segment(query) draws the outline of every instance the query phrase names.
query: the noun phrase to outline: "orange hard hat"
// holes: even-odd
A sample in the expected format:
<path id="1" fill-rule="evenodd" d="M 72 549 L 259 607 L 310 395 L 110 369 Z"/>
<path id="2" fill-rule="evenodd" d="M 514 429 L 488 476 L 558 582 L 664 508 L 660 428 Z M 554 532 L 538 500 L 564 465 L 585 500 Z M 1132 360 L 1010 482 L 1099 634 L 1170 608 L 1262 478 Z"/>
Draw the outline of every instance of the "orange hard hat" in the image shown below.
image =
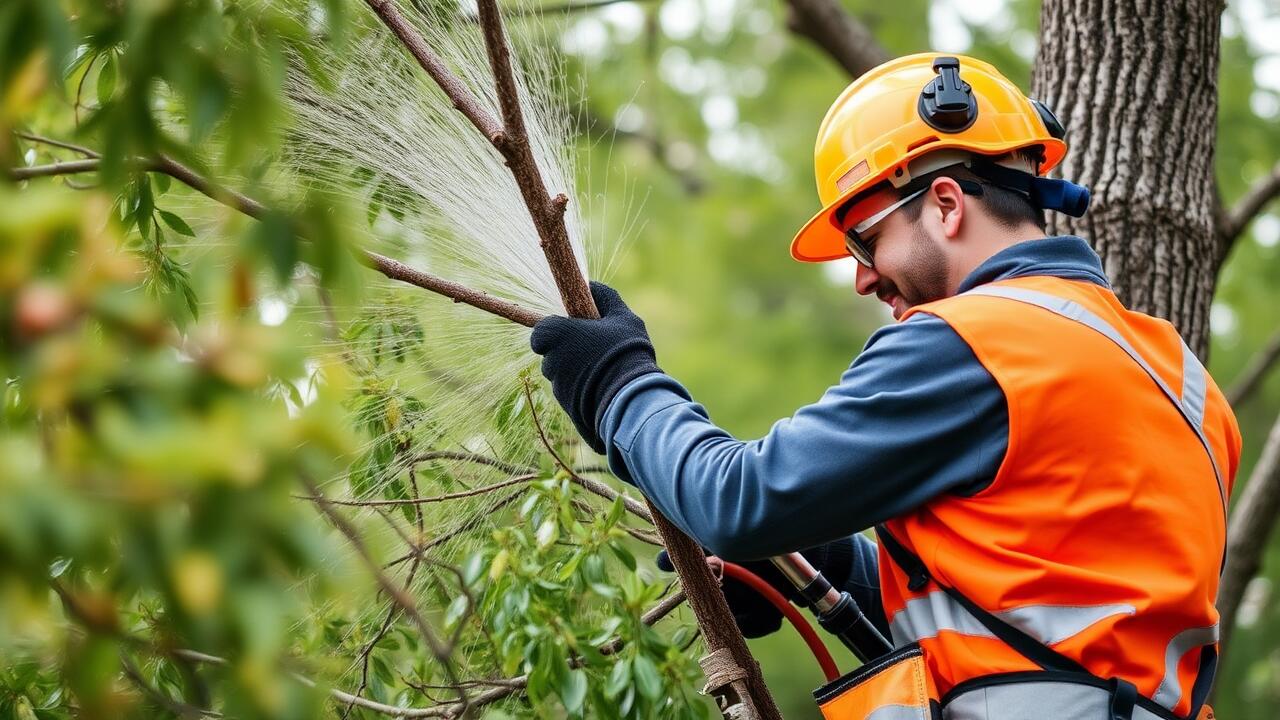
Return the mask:
<path id="1" fill-rule="evenodd" d="M 997 157 L 1021 149 L 1037 150 L 1041 158 L 1035 173 L 1041 176 L 1059 163 L 1067 151 L 1062 125 L 1048 108 L 1023 94 L 1020 89 L 987 63 L 963 56 L 922 53 L 895 59 L 870 70 L 847 87 L 829 109 L 819 129 L 815 147 L 815 172 L 822 209 L 795 235 L 790 254 L 799 261 L 818 262 L 848 257 L 844 233 L 835 212 L 864 191 L 886 187 L 901 188 L 924 172 L 935 170 L 937 163 L 914 162 L 933 152 L 944 149 Z"/>

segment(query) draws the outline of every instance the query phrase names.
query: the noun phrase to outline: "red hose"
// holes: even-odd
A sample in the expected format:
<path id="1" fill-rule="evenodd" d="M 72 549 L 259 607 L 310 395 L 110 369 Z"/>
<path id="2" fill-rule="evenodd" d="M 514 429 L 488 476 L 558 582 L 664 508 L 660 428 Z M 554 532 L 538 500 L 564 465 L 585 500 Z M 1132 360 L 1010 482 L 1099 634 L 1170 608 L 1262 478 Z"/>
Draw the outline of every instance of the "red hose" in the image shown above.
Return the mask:
<path id="1" fill-rule="evenodd" d="M 840 673 L 832 657 L 812 626 L 802 614 L 774 587 L 754 573 L 739 565 L 729 562 L 723 562 L 724 573 L 729 576 L 748 585 L 776 607 L 802 637 L 817 660 L 827 680 L 832 681 L 840 677 Z"/>

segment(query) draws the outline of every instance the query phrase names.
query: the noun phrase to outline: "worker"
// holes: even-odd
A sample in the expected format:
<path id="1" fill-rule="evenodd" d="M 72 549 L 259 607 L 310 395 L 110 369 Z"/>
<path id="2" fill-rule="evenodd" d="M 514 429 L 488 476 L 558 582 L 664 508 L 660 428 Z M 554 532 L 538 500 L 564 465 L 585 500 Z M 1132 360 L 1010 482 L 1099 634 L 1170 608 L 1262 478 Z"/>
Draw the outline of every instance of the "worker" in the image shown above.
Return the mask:
<path id="1" fill-rule="evenodd" d="M 986 720 L 1022 718 L 1194 718 L 1201 712 L 1216 668 L 1218 627 L 1214 604 L 1225 549 L 1227 497 L 1238 468 L 1241 438 L 1233 414 L 1216 384 L 1169 323 L 1125 308 L 1116 297 L 1096 253 L 1078 236 L 1045 237 L 1045 210 L 1082 215 L 1090 197 L 1084 187 L 1046 176 L 1067 153 L 1063 127 L 1053 114 L 984 62 L 966 57 L 919 54 L 892 60 L 857 79 L 836 100 L 819 128 L 814 161 L 822 208 L 791 242 L 792 257 L 808 263 L 855 257 L 857 293 L 885 301 L 897 322 L 875 332 L 835 385 L 757 440 L 740 441 L 715 425 L 682 385 L 660 370 L 644 324 L 609 286 L 591 284 L 601 319 L 545 318 L 530 340 L 556 396 L 587 443 L 685 532 L 725 559 L 752 560 L 803 549 L 850 590 L 898 649 L 816 694 L 827 718 L 863 718 L 888 705 L 914 708 L 891 716 Z M 777 627 L 776 622 L 739 599 L 737 614 L 756 633 Z M 878 544 L 859 533 L 874 527 Z"/>

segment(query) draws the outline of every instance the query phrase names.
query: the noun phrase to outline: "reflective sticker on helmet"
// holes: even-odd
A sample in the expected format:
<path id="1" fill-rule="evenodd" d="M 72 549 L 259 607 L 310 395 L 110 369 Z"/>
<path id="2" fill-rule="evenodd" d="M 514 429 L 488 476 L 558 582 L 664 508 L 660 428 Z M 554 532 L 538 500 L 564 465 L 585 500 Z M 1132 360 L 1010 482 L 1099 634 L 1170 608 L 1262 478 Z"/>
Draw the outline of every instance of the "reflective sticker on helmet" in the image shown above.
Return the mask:
<path id="1" fill-rule="evenodd" d="M 842 192 L 852 186 L 855 182 L 868 174 L 869 168 L 867 161 L 864 159 L 845 173 L 837 180 L 836 184 L 838 191 Z"/>

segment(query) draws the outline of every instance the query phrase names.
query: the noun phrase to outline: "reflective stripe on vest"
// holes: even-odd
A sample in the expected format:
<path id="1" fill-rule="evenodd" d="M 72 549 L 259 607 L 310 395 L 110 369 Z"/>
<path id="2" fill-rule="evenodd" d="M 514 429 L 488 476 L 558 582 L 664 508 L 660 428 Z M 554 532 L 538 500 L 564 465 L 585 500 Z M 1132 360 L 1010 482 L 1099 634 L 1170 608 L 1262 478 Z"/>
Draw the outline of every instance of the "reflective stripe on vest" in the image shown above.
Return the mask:
<path id="1" fill-rule="evenodd" d="M 924 709 L 905 705 L 891 705 L 882 705 L 874 710 L 871 714 L 866 716 L 865 720 L 928 720 Z"/>
<path id="2" fill-rule="evenodd" d="M 893 643 L 898 647 L 936 636 L 939 632 L 948 631 L 974 637 L 995 637 L 986 627 L 944 591 L 937 590 L 911 600 L 889 620 Z M 1040 604 L 1007 609 L 992 614 L 1046 645 L 1051 646 L 1075 636 L 1100 620 L 1116 615 L 1133 615 L 1137 610 L 1130 604 L 1107 604 L 1092 606 L 1058 606 Z M 1177 669 L 1180 661 L 1190 650 L 1217 642 L 1220 628 L 1215 626 L 1191 628 L 1176 634 L 1165 649 L 1165 674 L 1152 700 L 1171 710 L 1181 699 L 1182 689 L 1178 681 Z"/>
<path id="3" fill-rule="evenodd" d="M 944 591 L 937 590 L 909 600 L 903 609 L 894 614 L 889 624 L 894 642 L 897 646 L 935 636 L 941 631 L 950 631 L 974 637 L 995 637 L 990 631 Z M 1021 630 L 1046 645 L 1053 645 L 1076 635 L 1102 619 L 1116 615 L 1133 615 L 1137 609 L 1131 604 L 1117 604 L 1090 606 L 1061 606 L 1036 604 L 1012 608 L 993 613 L 996 617 Z"/>
<path id="4" fill-rule="evenodd" d="M 1105 336 L 1128 354 L 1150 377 L 1181 414 L 1195 433 L 1210 459 L 1221 498 L 1224 519 L 1227 511 L 1227 497 L 1226 486 L 1217 460 L 1202 429 L 1206 390 L 1205 369 L 1186 344 L 1182 341 L 1183 361 L 1183 393 L 1181 397 L 1175 394 L 1149 364 L 1118 331 L 1102 318 L 1073 301 L 1037 291 L 1021 288 L 993 286 L 980 286 L 963 294 L 1006 298 L 1036 306 L 1085 325 Z"/>
<path id="5" fill-rule="evenodd" d="M 1049 681 L 1029 681 L 987 686 L 964 692 L 949 700 L 943 711 L 944 720 L 1025 720 L 1029 718 L 1052 718 L 1056 720 L 1092 720 L 1109 717 L 1110 692 L 1106 689 L 1088 685 Z M 1132 720 L 1162 720 L 1160 716 L 1139 704 L 1133 708 Z"/>
<path id="6" fill-rule="evenodd" d="M 1165 655 L 1165 672 L 1164 677 L 1152 699 L 1158 703 L 1171 709 L 1182 699 L 1182 689 L 1177 676 L 1177 669 L 1182 657 L 1195 648 L 1216 643 L 1219 637 L 1219 626 L 1215 622 L 1213 626 L 1190 628 L 1181 632 L 1172 639 L 1166 648 Z"/>
<path id="7" fill-rule="evenodd" d="M 1150 714 L 1184 713 L 1203 700 L 1204 681 L 1213 676 L 1216 631 L 1212 599 L 1216 588 L 1215 555 L 1225 543 L 1225 497 L 1239 464 L 1239 431 L 1228 404 L 1200 362 L 1168 323 L 1124 308 L 1107 288 L 1060 278 L 1031 276 L 1004 281 L 911 309 L 941 317 L 957 332 L 1004 391 L 1009 409 L 1009 445 L 992 485 L 971 497 L 945 496 L 884 524 L 921 561 L 929 573 L 1005 623 L 1101 678 L 1121 677 L 1135 685 Z M 963 684 L 977 694 L 1016 692 L 983 685 L 986 675 L 1024 672 L 1044 662 L 1021 651 L 964 608 L 973 607 L 901 570 L 882 546 L 882 592 L 895 643 L 917 642 L 926 650 L 931 677 L 944 696 Z M 993 710 L 993 718 L 1020 717 Z M 1218 498 L 1219 514 L 1208 506 Z"/>

